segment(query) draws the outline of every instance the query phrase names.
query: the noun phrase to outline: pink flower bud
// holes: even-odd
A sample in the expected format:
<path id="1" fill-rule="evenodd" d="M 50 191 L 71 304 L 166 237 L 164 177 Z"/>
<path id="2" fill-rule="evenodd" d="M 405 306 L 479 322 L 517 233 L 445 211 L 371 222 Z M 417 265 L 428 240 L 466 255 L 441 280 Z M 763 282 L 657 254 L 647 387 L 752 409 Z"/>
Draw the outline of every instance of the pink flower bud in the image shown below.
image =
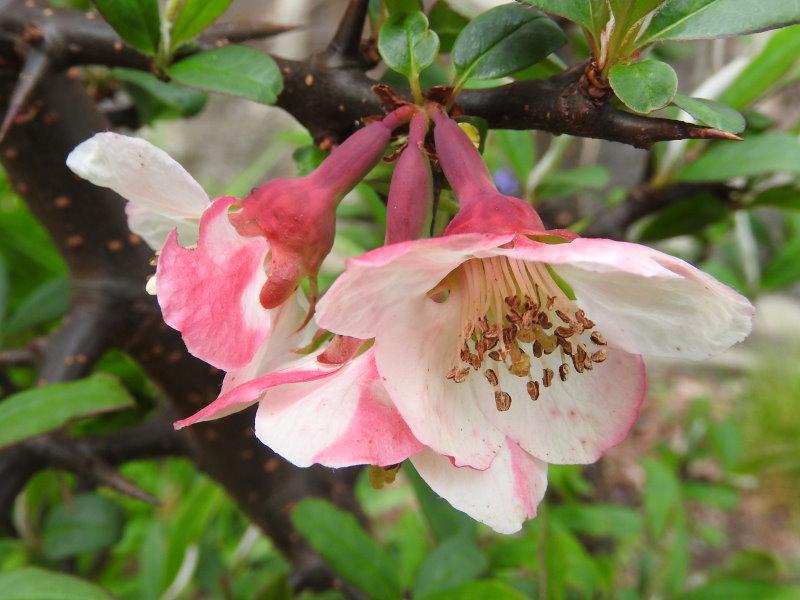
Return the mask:
<path id="1" fill-rule="evenodd" d="M 313 280 L 333 244 L 335 232 L 335 210 L 341 199 L 379 162 L 394 129 L 410 117 L 412 107 L 404 107 L 385 117 L 383 121 L 371 123 L 351 136 L 332 152 L 315 171 L 305 177 L 293 179 L 275 179 L 259 187 L 241 202 L 241 210 L 230 215 L 231 222 L 242 236 L 264 236 L 270 244 L 271 256 L 267 281 L 261 290 L 260 302 L 267 309 L 279 306 L 290 296 L 304 277 L 312 277 L 312 292 L 315 293 Z"/>
<path id="2" fill-rule="evenodd" d="M 387 214 L 386 244 L 391 244 L 423 237 L 427 220 L 431 210 L 433 200 L 432 179 L 429 161 L 423 146 L 428 127 L 428 119 L 424 112 L 417 112 L 411 121 L 407 147 L 403 151 L 397 163 L 392 177 L 388 201 Z"/>
<path id="3" fill-rule="evenodd" d="M 435 123 L 434 137 L 440 164 L 461 206 L 460 211 L 447 227 L 446 234 L 487 232 L 502 233 L 540 233 L 544 231 L 544 226 L 538 214 L 527 202 L 501 193 L 497 190 L 479 153 L 472 142 L 455 121 L 446 116 L 440 109 L 431 111 L 431 116 Z"/>

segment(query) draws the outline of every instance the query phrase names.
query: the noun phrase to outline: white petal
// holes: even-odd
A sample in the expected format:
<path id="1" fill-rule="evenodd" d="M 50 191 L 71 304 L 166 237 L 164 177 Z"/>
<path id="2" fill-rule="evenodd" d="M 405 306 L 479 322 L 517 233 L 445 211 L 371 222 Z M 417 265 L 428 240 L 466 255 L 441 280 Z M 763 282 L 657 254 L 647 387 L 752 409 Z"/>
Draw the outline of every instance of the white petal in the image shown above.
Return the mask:
<path id="1" fill-rule="evenodd" d="M 393 401 L 417 438 L 437 452 L 453 457 L 458 465 L 470 465 L 477 468 L 486 468 L 502 445 L 504 437 L 485 417 L 475 401 L 475 397 L 464 383 L 457 384 L 446 378 L 458 347 L 458 332 L 461 325 L 458 295 L 452 294 L 446 302 L 439 304 L 426 297 L 410 298 L 387 309 L 380 325 L 381 335 L 376 339 L 375 348 L 378 369 Z"/>
<path id="2" fill-rule="evenodd" d="M 139 236 L 154 250 L 161 250 L 170 232 L 177 228 L 179 241 L 184 247 L 192 246 L 197 243 L 199 235 L 199 224 L 198 220 L 177 219 L 166 216 L 128 201 L 126 205 L 126 212 L 128 219 L 128 226 L 131 231 Z"/>
<path id="3" fill-rule="evenodd" d="M 183 167 L 162 150 L 142 139 L 109 132 L 97 134 L 76 147 L 67 158 L 67 166 L 79 176 L 97 185 L 110 188 L 131 202 L 165 216 L 177 219 L 198 219 L 210 200 L 202 188 Z"/>
<path id="4" fill-rule="evenodd" d="M 504 412 L 497 411 L 493 398 L 493 390 L 485 378 L 475 372 L 464 384 L 474 388 L 474 393 L 484 400 L 480 405 L 488 419 L 529 453 L 551 464 L 583 464 L 595 462 L 606 451 L 624 441 L 636 420 L 646 392 L 645 369 L 640 356 L 609 348 L 606 361 L 583 373 L 576 373 L 572 366 L 566 382 L 559 381 L 558 368 L 560 361 L 556 354 L 549 355 L 549 367 L 556 373 L 551 387 L 544 388 L 541 382 L 541 368 L 537 360 L 532 359 L 532 375 L 539 379 L 540 397 L 534 402 L 527 393 L 527 379 L 514 376 L 503 367 L 495 368 L 502 389 L 512 396 L 511 408 Z"/>
<path id="5" fill-rule="evenodd" d="M 454 467 L 448 457 L 440 455 L 428 449 L 412 457 L 412 462 L 421 476 L 433 490 L 453 506 L 500 533 L 508 534 L 520 531 L 523 521 L 535 517 L 537 505 L 543 497 L 547 486 L 547 464 L 527 454 L 511 440 L 507 440 L 488 469 L 478 470 L 468 467 Z"/>

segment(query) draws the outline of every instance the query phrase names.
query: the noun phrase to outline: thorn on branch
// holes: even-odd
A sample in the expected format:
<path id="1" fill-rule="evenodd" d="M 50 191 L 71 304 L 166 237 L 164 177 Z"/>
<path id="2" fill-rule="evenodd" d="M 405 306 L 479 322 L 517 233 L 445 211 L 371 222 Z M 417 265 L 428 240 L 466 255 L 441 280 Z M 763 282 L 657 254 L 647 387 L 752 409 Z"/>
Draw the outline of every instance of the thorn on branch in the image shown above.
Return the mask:
<path id="1" fill-rule="evenodd" d="M 37 88 L 48 72 L 50 67 L 50 60 L 45 52 L 31 47 L 27 54 L 16 85 L 9 100 L 8 107 L 0 128 L 0 143 L 4 138 L 11 126 L 35 92 Z"/>
<path id="2" fill-rule="evenodd" d="M 337 30 L 327 48 L 318 58 L 322 60 L 322 64 L 329 68 L 338 68 L 350 66 L 365 66 L 366 62 L 361 52 L 361 40 L 368 9 L 369 0 L 350 0 L 339 24 Z"/>
<path id="3" fill-rule="evenodd" d="M 302 26 L 276 24 L 267 22 L 249 21 L 232 21 L 213 25 L 200 36 L 197 41 L 200 48 L 212 48 L 231 43 L 236 43 L 259 40 L 296 30 Z"/>

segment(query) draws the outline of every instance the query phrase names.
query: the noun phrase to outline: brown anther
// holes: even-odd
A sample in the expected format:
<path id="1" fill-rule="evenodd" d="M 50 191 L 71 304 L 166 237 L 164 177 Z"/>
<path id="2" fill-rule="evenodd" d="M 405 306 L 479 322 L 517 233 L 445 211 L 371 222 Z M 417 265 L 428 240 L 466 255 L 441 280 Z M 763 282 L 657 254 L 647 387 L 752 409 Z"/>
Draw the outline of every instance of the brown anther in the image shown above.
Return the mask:
<path id="1" fill-rule="evenodd" d="M 537 314 L 535 310 L 529 308 L 524 314 L 522 318 L 522 327 L 527 328 L 531 326 L 534 322 L 536 318 Z"/>
<path id="2" fill-rule="evenodd" d="M 583 373 L 585 369 L 584 368 L 584 356 L 579 356 L 581 348 L 579 347 L 577 352 L 576 352 L 571 356 L 573 365 L 577 373 Z"/>
<path id="3" fill-rule="evenodd" d="M 519 298 L 516 296 L 512 296 L 514 297 L 508 297 L 504 298 L 505 303 L 510 307 L 508 308 L 515 309 L 518 305 L 519 307 L 520 302 Z"/>
<path id="4" fill-rule="evenodd" d="M 495 350 L 490 352 L 489 352 L 488 356 L 493 360 L 497 361 L 498 362 L 502 362 L 502 359 L 500 354 L 499 351 Z"/>
<path id="5" fill-rule="evenodd" d="M 555 296 L 548 296 L 547 299 L 547 304 L 546 304 L 548 311 L 550 308 L 551 310 L 554 305 L 556 298 Z"/>
<path id="6" fill-rule="evenodd" d="M 537 318 L 538 324 L 544 329 L 550 329 L 552 326 L 552 324 L 548 317 L 545 313 L 540 313 Z"/>
<path id="7" fill-rule="evenodd" d="M 484 337 L 485 351 L 492 350 L 500 342 L 497 336 L 492 337 Z"/>
<path id="8" fill-rule="evenodd" d="M 539 399 L 540 394 L 540 390 L 539 383 L 535 381 L 529 381 L 527 384 L 527 391 L 532 400 L 535 401 Z"/>
<path id="9" fill-rule="evenodd" d="M 523 343 L 530 343 L 535 341 L 535 333 L 533 327 L 530 326 L 524 327 L 517 332 L 517 340 Z"/>
<path id="10" fill-rule="evenodd" d="M 495 399 L 496 407 L 498 411 L 504 412 L 510 409 L 512 399 L 510 395 L 506 392 L 500 391 L 495 391 Z"/>
<path id="11" fill-rule="evenodd" d="M 470 356 L 470 360 L 468 362 L 476 371 L 480 369 L 482 362 L 482 361 L 478 355 L 474 354 Z"/>
<path id="12" fill-rule="evenodd" d="M 512 345 L 516 339 L 517 331 L 516 327 L 509 327 L 503 328 L 503 339 L 504 343 L 507 347 Z"/>
<path id="13" fill-rule="evenodd" d="M 569 374 L 569 365 L 566 363 L 562 363 L 559 368 L 559 376 L 562 382 L 566 382 Z"/>
<path id="14" fill-rule="evenodd" d="M 590 336 L 591 341 L 597 345 L 607 345 L 607 341 L 603 334 L 599 332 L 595 331 Z"/>
<path id="15" fill-rule="evenodd" d="M 541 358 L 543 354 L 543 349 L 541 344 L 537 339 L 533 344 L 532 348 L 532 352 L 535 358 Z"/>
<path id="16" fill-rule="evenodd" d="M 512 347 L 511 351 L 512 361 L 509 371 L 514 375 L 520 377 L 529 376 L 531 364 L 530 359 L 527 354 L 526 354 L 518 348 Z"/>
<path id="17" fill-rule="evenodd" d="M 546 368 L 543 371 L 542 382 L 545 388 L 549 387 L 552 383 L 554 377 L 554 373 L 552 369 Z"/>
<path id="18" fill-rule="evenodd" d="M 555 335 L 564 338 L 568 338 L 575 333 L 573 327 L 558 326 L 554 331 Z"/>
<path id="19" fill-rule="evenodd" d="M 469 368 L 463 368 L 458 370 L 454 376 L 452 380 L 456 383 L 460 383 L 465 381 L 470 372 Z"/>
<path id="20" fill-rule="evenodd" d="M 573 350 L 572 343 L 568 340 L 562 337 L 557 337 L 557 342 L 566 355 L 573 355 Z"/>
<path id="21" fill-rule="evenodd" d="M 496 373 L 493 369 L 487 369 L 484 373 L 487 380 L 493 387 L 498 385 L 499 381 L 498 377 Z"/>
<path id="22" fill-rule="evenodd" d="M 594 352 L 591 356 L 591 361 L 595 363 L 601 363 L 605 361 L 608 357 L 607 351 L 604 349 Z"/>
<path id="23" fill-rule="evenodd" d="M 446 379 L 454 379 L 455 376 L 459 369 L 458 367 L 452 367 L 448 372 L 446 376 Z"/>
<path id="24" fill-rule="evenodd" d="M 517 324 L 521 323 L 522 319 L 522 315 L 521 315 L 514 309 L 510 309 L 507 315 L 508 321 L 512 323 Z"/>
<path id="25" fill-rule="evenodd" d="M 463 348 L 462 348 L 460 352 L 460 356 L 461 360 L 468 363 L 471 355 L 471 352 L 468 346 L 465 344 Z"/>
<path id="26" fill-rule="evenodd" d="M 572 321 L 568 315 L 559 309 L 555 311 L 560 320 L 569 325 Z"/>

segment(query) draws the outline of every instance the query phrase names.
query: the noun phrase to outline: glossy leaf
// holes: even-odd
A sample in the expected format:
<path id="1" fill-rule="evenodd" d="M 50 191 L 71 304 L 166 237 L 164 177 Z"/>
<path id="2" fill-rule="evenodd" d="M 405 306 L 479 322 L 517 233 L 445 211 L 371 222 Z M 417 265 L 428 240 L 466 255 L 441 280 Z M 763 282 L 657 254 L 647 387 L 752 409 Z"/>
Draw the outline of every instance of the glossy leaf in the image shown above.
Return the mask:
<path id="1" fill-rule="evenodd" d="M 439 39 L 436 33 L 428 28 L 428 18 L 420 11 L 412 13 L 399 13 L 388 18 L 381 28 L 378 41 L 378 48 L 385 63 L 394 70 L 410 78 L 416 78 L 423 69 L 432 64 L 436 57 L 439 47 Z"/>
<path id="2" fill-rule="evenodd" d="M 680 172 L 678 178 L 683 181 L 723 181 L 737 177 L 745 177 L 774 172 L 783 172 L 800 173 L 800 140 L 797 136 L 784 133 L 768 133 L 749 137 L 741 142 L 723 142 L 715 145 Z"/>
<path id="3" fill-rule="evenodd" d="M 420 568 L 414 586 L 414 597 L 422 599 L 435 592 L 441 592 L 477 578 L 488 568 L 488 560 L 470 537 L 463 535 L 458 535 L 446 540 L 431 552 Z"/>
<path id="4" fill-rule="evenodd" d="M 122 537 L 123 522 L 124 518 L 121 508 L 109 498 L 96 494 L 86 494 L 75 497 L 69 504 L 58 504 L 45 518 L 42 542 L 42 548 L 46 557 L 52 560 L 60 560 L 78 555 L 82 553 L 96 551 L 114 544 Z"/>
<path id="5" fill-rule="evenodd" d="M 26 298 L 22 302 L 6 321 L 4 329 L 5 335 L 11 336 L 35 327 L 50 323 L 65 314 L 69 305 L 69 291 L 70 287 L 68 279 L 64 277 L 59 277 L 44 283 L 37 288 Z"/>
<path id="6" fill-rule="evenodd" d="M 97 374 L 85 379 L 73 382 L 52 384 L 16 393 L 0 401 L 0 447 L 4 447 L 30 437 L 56 429 L 75 419 L 130 408 L 134 402 L 127 392 L 113 377 L 103 374 Z"/>
<path id="7" fill-rule="evenodd" d="M 677 89 L 677 75 L 670 65 L 656 60 L 646 60 L 630 64 L 617 64 L 612 67 L 609 74 L 609 82 L 617 97 L 629 108 L 635 112 L 645 114 L 664 107 L 673 100 Z"/>
<path id="8" fill-rule="evenodd" d="M 542 60 L 566 43 L 566 38 L 561 30 L 553 21 L 537 10 L 516 4 L 507 4 L 492 9 L 479 15 L 464 28 L 453 46 L 452 57 L 459 81 L 470 79 L 489 79 L 502 77 L 526 68 Z"/>
<path id="9" fill-rule="evenodd" d="M 173 83 L 162 81 L 150 73 L 134 69 L 116 68 L 111 71 L 112 76 L 127 83 L 128 91 L 133 98 L 142 119 L 146 124 L 162 118 L 169 119 L 193 116 L 202 110 L 206 103 L 208 97 L 204 93 Z"/>
<path id="10" fill-rule="evenodd" d="M 113 600 L 111 595 L 98 586 L 75 577 L 49 571 L 35 567 L 26 567 L 19 569 L 0 573 L 0 600 Z"/>
<path id="11" fill-rule="evenodd" d="M 160 38 L 160 22 L 158 0 L 94 0 L 94 4 L 105 19 L 125 41 L 135 48 L 145 53 L 153 55 L 158 50 Z"/>
<path id="12" fill-rule="evenodd" d="M 265 104 L 273 104 L 283 88 L 282 77 L 276 63 L 268 56 L 252 48 L 241 46 L 231 45 L 190 56 L 176 63 L 166 70 L 168 75 L 176 81 L 185 85 L 203 90 L 224 93 L 244 97 Z"/>
<path id="13" fill-rule="evenodd" d="M 637 44 L 644 45 L 657 41 L 711 38 L 752 33 L 780 27 L 800 21 L 800 4 L 795 0 L 773 0 L 769 2 L 762 0 L 668 0 L 661 10 L 654 16 L 648 28 Z"/>
<path id="14" fill-rule="evenodd" d="M 705 99 L 688 97 L 677 93 L 673 99 L 673 103 L 696 119 L 701 124 L 734 134 L 742 132 L 746 126 L 745 118 L 736 110 L 722 103 Z"/>
<path id="15" fill-rule="evenodd" d="M 609 14 L 607 0 L 523 0 L 549 13 L 563 17 L 580 25 L 593 33 L 597 38 L 608 20 Z"/>
<path id="16" fill-rule="evenodd" d="M 457 37 L 463 29 L 470 21 L 452 9 L 445 0 L 439 0 L 432 8 L 428 15 L 430 29 L 436 32 L 439 37 L 440 43 L 440 50 L 443 52 L 450 52 Z"/>
<path id="17" fill-rule="evenodd" d="M 757 207 L 763 206 L 787 210 L 800 210 L 800 187 L 790 185 L 766 189 L 757 195 L 750 206 Z"/>
<path id="18" fill-rule="evenodd" d="M 231 4 L 232 0 L 185 0 L 179 12 L 172 25 L 170 41 L 172 47 L 175 48 L 192 39 L 204 30 L 223 14 Z"/>
<path id="19" fill-rule="evenodd" d="M 292 512 L 291 519 L 296 528 L 323 557 L 335 572 L 344 580 L 359 588 L 377 600 L 395 600 L 402 595 L 394 561 L 360 526 L 353 515 L 336 508 L 328 502 L 318 499 L 308 499 L 300 502 Z"/>

